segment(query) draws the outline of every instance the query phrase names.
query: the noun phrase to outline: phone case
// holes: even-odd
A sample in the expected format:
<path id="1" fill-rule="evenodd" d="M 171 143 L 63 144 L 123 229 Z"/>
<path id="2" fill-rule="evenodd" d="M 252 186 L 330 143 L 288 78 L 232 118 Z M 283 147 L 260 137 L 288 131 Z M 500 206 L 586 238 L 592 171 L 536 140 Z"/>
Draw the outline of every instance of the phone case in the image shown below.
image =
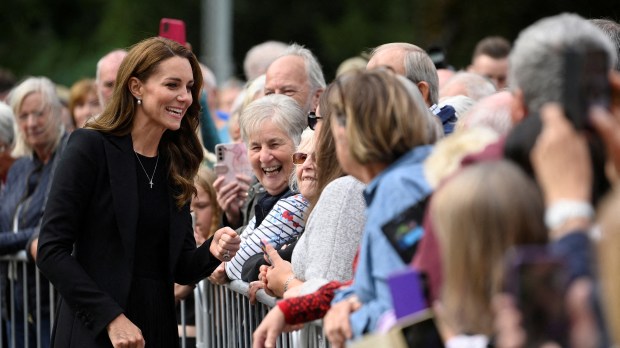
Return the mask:
<path id="1" fill-rule="evenodd" d="M 184 21 L 176 19 L 166 18 L 162 18 L 160 21 L 159 36 L 170 39 L 179 43 L 182 45 L 186 45 L 186 30 Z"/>
<path id="2" fill-rule="evenodd" d="M 390 242 L 392 246 L 398 253 L 405 264 L 410 263 L 417 248 L 418 242 L 422 237 L 423 233 L 423 218 L 428 200 L 428 196 L 403 211 L 394 218 L 382 226 L 382 230 Z"/>
<path id="3" fill-rule="evenodd" d="M 228 144 L 217 144 L 215 149 L 217 160 L 214 169 L 218 177 L 224 176 L 226 184 L 237 180 L 236 175 L 239 174 L 243 174 L 251 177 L 253 174 L 252 169 L 247 156 L 247 151 L 245 145 L 242 143 L 230 143 Z"/>

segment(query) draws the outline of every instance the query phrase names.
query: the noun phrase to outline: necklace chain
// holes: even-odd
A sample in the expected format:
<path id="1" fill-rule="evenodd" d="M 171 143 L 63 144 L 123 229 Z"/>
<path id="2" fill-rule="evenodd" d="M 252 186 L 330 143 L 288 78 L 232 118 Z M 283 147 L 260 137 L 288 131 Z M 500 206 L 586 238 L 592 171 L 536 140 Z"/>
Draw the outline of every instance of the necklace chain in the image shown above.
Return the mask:
<path id="1" fill-rule="evenodd" d="M 154 169 L 152 174 L 149 178 L 149 176 L 137 153 L 138 152 L 134 151 L 135 154 L 137 159 L 138 159 L 139 163 L 143 170 L 146 176 L 149 181 L 150 187 L 152 189 L 154 184 L 153 181 L 154 176 L 157 168 L 159 157 L 157 153 L 157 157 Z"/>

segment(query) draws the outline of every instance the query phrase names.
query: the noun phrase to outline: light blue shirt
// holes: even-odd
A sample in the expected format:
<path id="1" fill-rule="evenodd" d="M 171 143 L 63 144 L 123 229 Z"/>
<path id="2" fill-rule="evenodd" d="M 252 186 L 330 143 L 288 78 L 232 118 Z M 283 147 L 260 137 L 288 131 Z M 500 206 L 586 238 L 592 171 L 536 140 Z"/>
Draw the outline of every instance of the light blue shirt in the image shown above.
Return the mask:
<path id="1" fill-rule="evenodd" d="M 417 147 L 408 152 L 387 168 L 371 181 L 364 192 L 367 205 L 367 222 L 364 229 L 356 272 L 354 276 L 354 281 L 351 287 L 338 291 L 332 303 L 339 302 L 355 293 L 363 305 L 359 310 L 350 315 L 350 324 L 355 338 L 374 330 L 381 316 L 393 307 L 387 279 L 389 275 L 407 267 L 382 231 L 381 227 L 406 209 L 428 196 L 432 190 L 425 178 L 423 171 L 423 162 L 434 147 L 428 145 Z"/>

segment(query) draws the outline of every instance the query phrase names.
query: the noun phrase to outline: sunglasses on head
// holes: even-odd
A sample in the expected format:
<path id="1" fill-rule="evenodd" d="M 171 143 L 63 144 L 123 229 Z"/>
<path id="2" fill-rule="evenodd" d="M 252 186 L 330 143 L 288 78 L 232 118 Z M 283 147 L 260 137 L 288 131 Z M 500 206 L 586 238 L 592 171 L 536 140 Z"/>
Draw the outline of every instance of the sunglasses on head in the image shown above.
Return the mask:
<path id="1" fill-rule="evenodd" d="M 312 130 L 315 130 L 315 128 L 318 122 L 318 120 L 324 118 L 320 116 L 317 116 L 315 112 L 313 111 L 314 112 L 309 112 L 307 116 L 308 127 Z"/>
<path id="2" fill-rule="evenodd" d="M 308 156 L 308 154 L 299 152 L 292 154 L 292 159 L 294 164 L 296 165 L 300 165 L 304 163 L 306 160 Z"/>

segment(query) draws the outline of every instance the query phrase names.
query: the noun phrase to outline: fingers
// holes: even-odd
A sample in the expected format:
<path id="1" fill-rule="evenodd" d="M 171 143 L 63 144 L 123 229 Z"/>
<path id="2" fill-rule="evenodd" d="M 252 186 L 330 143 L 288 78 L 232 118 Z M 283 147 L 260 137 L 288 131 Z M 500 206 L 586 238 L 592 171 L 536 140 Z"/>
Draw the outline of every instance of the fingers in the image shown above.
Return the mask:
<path id="1" fill-rule="evenodd" d="M 336 304 L 329 310 L 324 319 L 324 328 L 325 334 L 333 347 L 344 347 L 346 340 L 352 337 L 352 333 L 349 320 L 350 308 L 348 301 L 343 301 Z"/>
<path id="2" fill-rule="evenodd" d="M 248 291 L 248 295 L 250 302 L 252 305 L 256 303 L 256 295 L 258 290 L 263 288 L 263 283 L 259 281 L 255 281 L 250 283 L 250 287 Z"/>
<path id="3" fill-rule="evenodd" d="M 275 248 L 267 241 L 263 239 L 262 242 L 265 247 L 265 255 L 266 253 L 271 261 L 271 264 L 275 265 L 275 264 L 280 262 L 282 259 Z"/>
<path id="4" fill-rule="evenodd" d="M 210 247 L 210 252 L 217 258 L 222 261 L 230 261 L 235 255 L 240 246 L 241 240 L 235 231 L 228 227 L 224 227 L 216 231 Z"/>
<path id="5" fill-rule="evenodd" d="M 140 329 L 136 326 L 123 314 L 121 314 L 109 323 L 107 327 L 108 335 L 114 348 L 142 348 L 146 345 Z"/>

